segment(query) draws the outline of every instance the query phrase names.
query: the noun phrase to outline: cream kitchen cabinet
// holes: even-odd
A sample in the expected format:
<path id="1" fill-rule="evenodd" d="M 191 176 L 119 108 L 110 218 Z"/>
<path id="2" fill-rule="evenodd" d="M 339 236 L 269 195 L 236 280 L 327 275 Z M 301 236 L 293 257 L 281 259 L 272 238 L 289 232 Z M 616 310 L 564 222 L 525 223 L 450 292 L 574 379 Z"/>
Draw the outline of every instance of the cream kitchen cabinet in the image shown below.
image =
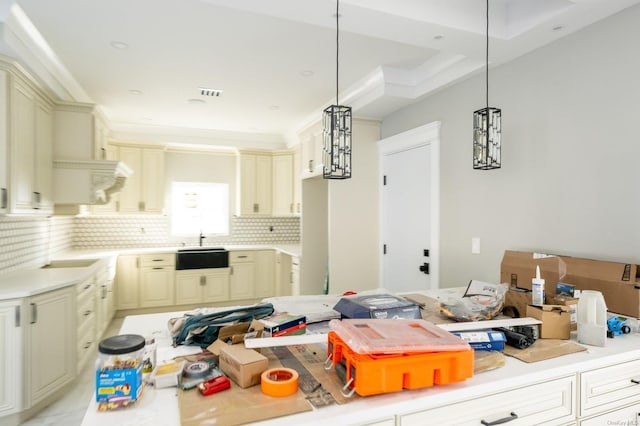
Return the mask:
<path id="1" fill-rule="evenodd" d="M 255 269 L 254 259 L 255 251 L 229 251 L 230 285 L 229 296 L 230 300 L 249 299 L 253 298 L 255 293 L 254 291 Z"/>
<path id="2" fill-rule="evenodd" d="M 302 178 L 307 178 L 321 176 L 323 172 L 323 155 L 322 151 L 323 139 L 322 130 L 320 129 L 308 135 L 306 139 L 302 143 L 301 149 L 302 165 Z"/>
<path id="3" fill-rule="evenodd" d="M 291 273 L 292 261 L 292 256 L 284 253 L 278 252 L 276 255 L 276 284 L 274 292 L 276 296 L 291 296 L 291 283 L 292 277 Z"/>
<path id="4" fill-rule="evenodd" d="M 78 374 L 87 363 L 95 354 L 97 346 L 97 302 L 96 298 L 97 294 L 96 275 L 92 275 L 80 283 L 76 285 L 76 305 L 77 309 L 76 320 L 76 340 L 77 358 L 76 369 Z"/>
<path id="5" fill-rule="evenodd" d="M 398 416 L 398 426 L 405 426 L 430 424 L 459 426 L 466 425 L 492 424 L 527 425 L 543 425 L 555 426 L 575 422 L 576 416 L 576 379 L 575 375 L 565 377 L 534 384 L 486 396 L 470 399 L 441 407 Z"/>
<path id="6" fill-rule="evenodd" d="M 97 337 L 100 338 L 103 334 L 113 318 L 115 313 L 115 278 L 117 257 L 114 256 L 106 260 L 104 265 L 96 272 L 95 276 L 97 291 Z"/>
<path id="7" fill-rule="evenodd" d="M 118 158 L 130 167 L 135 172 L 127 179 L 127 183 L 119 194 L 117 203 L 117 211 L 123 213 L 162 213 L 164 209 L 164 149 L 118 145 Z"/>
<path id="8" fill-rule="evenodd" d="M 23 316 L 26 340 L 24 356 L 25 367 L 23 379 L 25 408 L 31 407 L 44 399 L 61 387 L 71 382 L 76 377 L 76 342 L 74 330 L 76 325 L 76 289 L 71 286 L 61 289 L 39 294 L 25 299 L 27 311 Z"/>
<path id="9" fill-rule="evenodd" d="M 4 70 L 0 69 L 0 214 L 6 213 L 8 209 L 8 151 L 9 129 L 8 123 L 9 111 L 8 103 L 10 90 L 9 85 L 10 78 L 8 73 Z"/>
<path id="10" fill-rule="evenodd" d="M 106 159 L 107 134 L 108 130 L 101 116 L 96 110 L 95 105 L 86 103 L 68 102 L 57 102 L 55 109 L 54 158 L 68 160 L 102 160 Z"/>
<path id="11" fill-rule="evenodd" d="M 11 101 L 10 105 L 9 148 L 10 157 L 9 168 L 10 172 L 9 179 L 10 184 L 9 197 L 9 212 L 19 214 L 50 214 L 53 208 L 52 195 L 52 175 L 53 115 L 53 105 L 25 80 L 16 75 L 12 76 L 10 85 Z"/>
<path id="12" fill-rule="evenodd" d="M 276 275 L 275 270 L 275 250 L 260 250 L 255 252 L 254 259 L 255 268 L 254 297 L 258 298 L 271 297 L 275 295 L 275 279 Z"/>
<path id="13" fill-rule="evenodd" d="M 116 284 L 116 310 L 134 309 L 139 307 L 139 288 L 138 265 L 138 255 L 119 255 L 117 261 L 115 282 Z"/>
<path id="14" fill-rule="evenodd" d="M 120 310 L 155 307 L 170 306 L 174 304 L 174 297 L 175 253 L 155 253 L 157 254 L 123 255 L 118 257 L 116 272 L 116 308 Z"/>
<path id="15" fill-rule="evenodd" d="M 293 165 L 294 157 L 292 153 L 274 153 L 272 159 L 272 196 L 272 215 L 290 215 L 299 213 L 294 201 L 294 170 Z"/>
<path id="16" fill-rule="evenodd" d="M 21 375 L 22 367 L 22 327 L 21 314 L 22 304 L 21 300 L 0 301 L 0 418 L 11 414 L 16 413 L 22 409 L 22 396 L 20 392 L 22 379 Z"/>
<path id="17" fill-rule="evenodd" d="M 229 300 L 229 268 L 216 268 L 214 269 L 206 269 L 184 270 L 176 272 L 175 292 L 176 304 L 181 305 L 216 302 L 221 302 Z"/>
<path id="18" fill-rule="evenodd" d="M 244 152 L 239 155 L 238 164 L 238 198 L 237 203 L 238 207 L 237 211 L 239 215 L 268 215 L 272 213 L 272 159 L 270 153 L 248 153 Z"/>
<path id="19" fill-rule="evenodd" d="M 145 308 L 154 307 L 169 306 L 174 304 L 175 253 L 160 253 L 156 254 L 148 254 L 140 255 L 139 260 L 140 267 L 139 273 L 140 307 Z"/>
<path id="20" fill-rule="evenodd" d="M 297 145 L 294 151 L 293 158 L 293 196 L 294 212 L 296 215 L 300 215 L 302 211 L 302 192 L 301 159 L 301 150 L 300 145 Z"/>

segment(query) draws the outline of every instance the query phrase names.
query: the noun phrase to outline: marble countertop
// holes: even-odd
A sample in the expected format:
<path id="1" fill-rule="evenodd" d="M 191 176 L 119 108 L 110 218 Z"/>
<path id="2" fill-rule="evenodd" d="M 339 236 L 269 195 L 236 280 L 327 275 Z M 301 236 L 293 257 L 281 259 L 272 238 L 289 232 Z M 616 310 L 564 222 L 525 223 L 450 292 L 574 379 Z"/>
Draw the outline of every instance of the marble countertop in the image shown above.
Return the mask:
<path id="1" fill-rule="evenodd" d="M 0 300 L 7 300 L 26 297 L 78 284 L 88 277 L 98 269 L 119 255 L 170 252 L 175 252 L 182 247 L 168 247 L 137 248 L 70 250 L 56 254 L 50 261 L 82 259 L 97 259 L 95 263 L 89 266 L 83 267 L 53 268 L 43 268 L 36 266 L 16 271 L 0 276 Z M 292 256 L 300 256 L 300 244 L 266 244 L 264 245 L 222 245 L 228 250 L 262 250 L 273 249 Z"/>

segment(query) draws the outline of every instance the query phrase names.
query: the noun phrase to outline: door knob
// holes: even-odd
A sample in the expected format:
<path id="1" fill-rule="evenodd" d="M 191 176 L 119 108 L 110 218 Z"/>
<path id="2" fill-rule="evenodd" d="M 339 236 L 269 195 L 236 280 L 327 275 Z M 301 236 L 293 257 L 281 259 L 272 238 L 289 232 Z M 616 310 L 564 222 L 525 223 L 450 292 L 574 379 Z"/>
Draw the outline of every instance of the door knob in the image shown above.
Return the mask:
<path id="1" fill-rule="evenodd" d="M 419 270 L 425 274 L 429 275 L 429 263 L 424 262 L 420 267 L 419 265 Z"/>

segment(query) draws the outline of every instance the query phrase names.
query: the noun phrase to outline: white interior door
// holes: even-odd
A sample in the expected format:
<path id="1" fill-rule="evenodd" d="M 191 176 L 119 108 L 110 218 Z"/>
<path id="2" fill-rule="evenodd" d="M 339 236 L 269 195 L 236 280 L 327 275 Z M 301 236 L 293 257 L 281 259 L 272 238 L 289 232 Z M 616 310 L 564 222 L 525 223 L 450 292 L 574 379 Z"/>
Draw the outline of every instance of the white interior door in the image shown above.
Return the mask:
<path id="1" fill-rule="evenodd" d="M 381 168 L 383 176 L 383 185 L 381 189 L 381 209 L 383 254 L 381 264 L 382 287 L 394 293 L 415 291 L 438 288 L 439 211 L 438 148 L 439 123 L 434 123 L 381 141 Z"/>

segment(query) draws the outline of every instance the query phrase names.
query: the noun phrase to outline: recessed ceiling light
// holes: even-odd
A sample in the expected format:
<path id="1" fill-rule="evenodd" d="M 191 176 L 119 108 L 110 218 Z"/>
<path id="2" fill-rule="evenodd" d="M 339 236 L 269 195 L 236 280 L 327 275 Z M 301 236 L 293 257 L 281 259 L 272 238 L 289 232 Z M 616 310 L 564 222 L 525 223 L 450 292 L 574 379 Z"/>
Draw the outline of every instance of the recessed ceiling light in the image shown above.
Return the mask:
<path id="1" fill-rule="evenodd" d="M 558 25 L 552 28 L 553 31 L 558 31 L 563 29 L 565 27 L 562 25 Z"/>
<path id="2" fill-rule="evenodd" d="M 130 94 L 138 96 L 138 95 L 142 95 L 142 91 L 135 89 L 131 89 L 133 90 L 129 90 L 129 92 Z"/>
<path id="3" fill-rule="evenodd" d="M 300 75 L 304 77 L 314 76 L 313 75 L 315 74 L 313 70 L 302 70 L 301 72 L 300 70 Z"/>
<path id="4" fill-rule="evenodd" d="M 268 108 L 268 109 L 273 111 L 280 110 L 280 106 L 278 105 L 270 105 Z"/>
<path id="5" fill-rule="evenodd" d="M 432 38 L 435 40 L 440 40 L 444 38 L 444 36 L 439 34 L 440 35 L 436 35 Z"/>
<path id="6" fill-rule="evenodd" d="M 129 47 L 129 45 L 127 43 L 119 41 L 113 41 L 110 43 L 113 48 L 121 50 L 128 49 Z"/>
<path id="7" fill-rule="evenodd" d="M 204 104 L 206 103 L 203 99 L 192 98 L 187 100 L 187 102 L 190 104 L 198 105 L 200 104 Z"/>

